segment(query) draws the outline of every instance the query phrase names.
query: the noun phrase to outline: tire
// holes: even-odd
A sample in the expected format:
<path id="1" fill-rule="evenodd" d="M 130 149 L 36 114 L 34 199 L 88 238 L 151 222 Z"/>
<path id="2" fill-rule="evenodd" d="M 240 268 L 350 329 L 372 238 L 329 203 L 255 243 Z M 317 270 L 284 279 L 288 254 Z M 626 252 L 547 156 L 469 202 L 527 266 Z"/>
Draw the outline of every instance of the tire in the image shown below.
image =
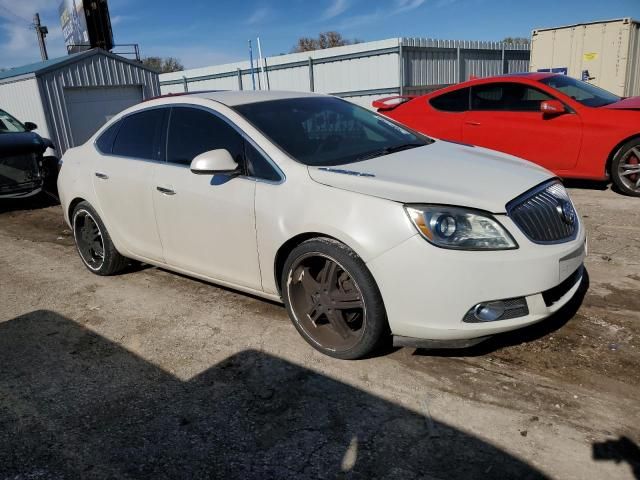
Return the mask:
<path id="1" fill-rule="evenodd" d="M 281 277 L 282 295 L 288 313 L 293 324 L 304 339 L 317 350 L 331 357 L 348 360 L 362 358 L 371 354 L 389 337 L 389 328 L 382 298 L 374 279 L 364 263 L 353 250 L 338 241 L 327 238 L 317 238 L 305 241 L 292 250 L 285 262 Z"/>
<path id="2" fill-rule="evenodd" d="M 640 137 L 629 141 L 623 145 L 613 158 L 611 165 L 611 174 L 614 185 L 625 195 L 640 197 Z"/>
<path id="3" fill-rule="evenodd" d="M 94 274 L 104 276 L 113 275 L 121 271 L 129 264 L 129 260 L 117 251 L 111 239 L 103 222 L 93 207 L 88 202 L 82 201 L 74 208 L 72 216 L 72 228 L 77 251 L 85 266 Z"/>

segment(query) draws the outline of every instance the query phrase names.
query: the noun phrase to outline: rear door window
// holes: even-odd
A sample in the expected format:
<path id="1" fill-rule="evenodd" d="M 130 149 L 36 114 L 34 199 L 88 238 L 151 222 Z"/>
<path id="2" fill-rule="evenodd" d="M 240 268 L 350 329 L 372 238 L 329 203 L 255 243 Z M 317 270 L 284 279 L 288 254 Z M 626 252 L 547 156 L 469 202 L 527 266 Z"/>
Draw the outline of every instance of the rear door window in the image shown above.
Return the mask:
<path id="1" fill-rule="evenodd" d="M 469 88 L 463 88 L 431 98 L 429 102 L 435 109 L 448 112 L 463 112 L 469 110 Z"/>
<path id="2" fill-rule="evenodd" d="M 239 164 L 243 164 L 244 139 L 232 126 L 217 116 L 202 109 L 187 107 L 173 107 L 170 115 L 167 148 L 167 162 L 189 165 L 194 158 L 200 154 L 214 149 L 226 149 Z"/>
<path id="3" fill-rule="evenodd" d="M 132 114 L 121 120 L 122 124 L 117 133 L 112 150 L 113 154 L 127 157 L 152 160 L 157 160 L 161 159 L 160 139 L 162 135 L 162 128 L 166 111 L 163 107 Z"/>
<path id="4" fill-rule="evenodd" d="M 112 154 L 113 145 L 114 141 L 122 122 L 116 122 L 108 128 L 100 135 L 96 141 L 96 145 L 99 151 L 104 154 Z"/>
<path id="5" fill-rule="evenodd" d="M 552 100 L 553 98 L 540 90 L 528 86 L 523 84 L 513 83 L 497 83 L 477 86 L 472 88 L 472 109 L 478 111 L 516 111 L 525 112 L 540 111 L 540 105 L 542 101 Z"/>

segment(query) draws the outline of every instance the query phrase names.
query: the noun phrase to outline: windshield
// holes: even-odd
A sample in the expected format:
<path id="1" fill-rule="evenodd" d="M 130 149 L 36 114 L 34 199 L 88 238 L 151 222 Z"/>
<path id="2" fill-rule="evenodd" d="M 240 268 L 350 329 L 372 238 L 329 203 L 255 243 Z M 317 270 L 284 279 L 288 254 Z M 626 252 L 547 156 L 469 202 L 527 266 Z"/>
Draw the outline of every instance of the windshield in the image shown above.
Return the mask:
<path id="1" fill-rule="evenodd" d="M 337 166 L 429 144 L 432 140 L 405 128 L 381 116 L 349 102 L 333 97 L 303 97 L 246 104 L 233 107 L 244 117 L 294 159 L 311 166 Z"/>
<path id="2" fill-rule="evenodd" d="M 21 133 L 27 131 L 23 124 L 6 112 L 0 109 L 0 133 Z"/>
<path id="3" fill-rule="evenodd" d="M 620 101 L 621 98 L 605 90 L 585 82 L 563 75 L 557 75 L 542 79 L 540 82 L 559 91 L 586 106 L 593 107 L 598 107 L 611 104 Z"/>

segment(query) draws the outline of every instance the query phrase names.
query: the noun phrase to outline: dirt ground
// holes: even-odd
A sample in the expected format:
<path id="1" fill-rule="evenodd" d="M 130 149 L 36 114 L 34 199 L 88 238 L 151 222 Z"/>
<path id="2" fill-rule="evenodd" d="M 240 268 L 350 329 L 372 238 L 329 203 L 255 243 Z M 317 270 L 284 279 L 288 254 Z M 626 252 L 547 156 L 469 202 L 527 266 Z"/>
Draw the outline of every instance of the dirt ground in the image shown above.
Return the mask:
<path id="1" fill-rule="evenodd" d="M 588 279 L 575 302 L 548 321 L 531 328 L 496 337 L 469 350 L 443 351 L 390 350 L 372 359 L 351 362 L 337 361 L 315 352 L 296 333 L 281 306 L 155 268 L 140 267 L 117 277 L 94 277 L 81 265 L 59 207 L 42 200 L 0 203 L 0 479 L 93 478 L 464 478 L 558 478 L 567 479 L 640 478 L 640 199 L 627 198 L 597 185 L 578 185 L 570 191 L 589 233 Z"/>

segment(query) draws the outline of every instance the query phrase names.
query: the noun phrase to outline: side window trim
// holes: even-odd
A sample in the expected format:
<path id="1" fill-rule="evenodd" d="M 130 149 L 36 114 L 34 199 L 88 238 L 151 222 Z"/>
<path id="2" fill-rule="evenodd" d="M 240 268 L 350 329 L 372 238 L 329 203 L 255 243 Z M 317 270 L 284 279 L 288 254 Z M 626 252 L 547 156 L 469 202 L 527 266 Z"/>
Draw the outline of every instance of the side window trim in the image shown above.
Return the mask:
<path id="1" fill-rule="evenodd" d="M 182 107 L 198 109 L 206 112 L 215 116 L 227 124 L 237 132 L 241 136 L 243 140 L 250 143 L 265 159 L 281 179 L 278 181 L 269 180 L 246 175 L 238 177 L 249 179 L 255 181 L 273 184 L 281 184 L 286 180 L 286 176 L 279 167 L 263 149 L 245 132 L 232 121 L 224 115 L 216 110 L 200 105 L 185 103 L 170 104 L 171 111 L 176 107 Z M 168 146 L 168 130 L 170 126 L 170 113 L 166 121 L 167 132 L 166 135 L 164 162 L 173 166 L 189 168 L 189 165 L 174 163 L 166 161 L 166 154 Z"/>
<path id="2" fill-rule="evenodd" d="M 124 120 L 133 115 L 153 110 L 161 109 L 165 110 L 162 121 L 160 136 L 158 140 L 158 146 L 160 146 L 159 142 L 161 142 L 164 134 L 163 130 L 168 129 L 168 119 L 167 110 L 169 110 L 166 105 L 160 105 L 134 111 L 124 115 L 114 122 L 113 124 L 119 123 L 117 130 L 111 143 L 112 148 L 110 152 L 102 152 L 97 145 L 97 141 L 102 135 L 96 138 L 94 142 L 94 146 L 98 151 L 104 155 L 120 158 L 124 158 L 137 161 L 156 163 L 166 163 L 164 159 L 166 156 L 166 151 L 160 151 L 160 155 L 161 159 L 152 159 L 122 155 L 113 153 L 113 147 L 124 122 Z M 103 133 L 107 131 L 111 127 L 107 127 Z"/>

